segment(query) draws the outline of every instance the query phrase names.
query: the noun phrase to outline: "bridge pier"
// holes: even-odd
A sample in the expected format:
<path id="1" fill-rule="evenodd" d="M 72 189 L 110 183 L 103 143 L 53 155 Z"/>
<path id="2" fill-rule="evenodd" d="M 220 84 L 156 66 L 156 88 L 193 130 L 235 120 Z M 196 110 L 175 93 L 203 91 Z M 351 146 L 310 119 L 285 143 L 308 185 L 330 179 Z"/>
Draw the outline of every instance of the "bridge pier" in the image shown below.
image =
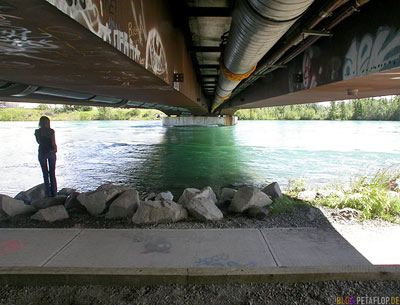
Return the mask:
<path id="1" fill-rule="evenodd" d="M 237 124 L 238 120 L 237 116 L 224 116 L 220 117 L 212 116 L 184 116 L 180 117 L 163 117 L 162 120 L 163 126 L 169 127 L 176 126 L 216 126 L 214 125 L 221 126 L 232 126 Z"/>

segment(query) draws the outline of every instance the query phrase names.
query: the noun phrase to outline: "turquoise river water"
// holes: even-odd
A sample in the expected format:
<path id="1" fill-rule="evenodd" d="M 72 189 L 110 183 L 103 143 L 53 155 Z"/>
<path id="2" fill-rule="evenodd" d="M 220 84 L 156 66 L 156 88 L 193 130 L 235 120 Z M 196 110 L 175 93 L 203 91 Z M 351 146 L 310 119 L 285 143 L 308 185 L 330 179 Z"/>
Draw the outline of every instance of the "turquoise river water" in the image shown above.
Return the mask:
<path id="1" fill-rule="evenodd" d="M 290 179 L 303 178 L 313 184 L 346 183 L 356 174 L 370 175 L 380 168 L 394 168 L 400 166 L 400 122 L 280 121 L 240 121 L 235 127 L 184 127 L 164 128 L 159 121 L 91 121 L 87 122 L 51 122 L 55 130 L 58 147 L 56 174 L 59 188 L 71 187 L 81 191 L 92 190 L 104 183 L 112 183 L 128 185 L 138 190 L 142 195 L 148 192 L 170 190 L 177 196 L 186 187 L 201 188 L 208 185 L 216 190 L 233 183 L 242 183 L 260 186 L 276 180 L 284 187 Z M 37 157 L 37 144 L 34 137 L 37 122 L 0 122 L 0 193 L 13 196 L 43 181 Z"/>

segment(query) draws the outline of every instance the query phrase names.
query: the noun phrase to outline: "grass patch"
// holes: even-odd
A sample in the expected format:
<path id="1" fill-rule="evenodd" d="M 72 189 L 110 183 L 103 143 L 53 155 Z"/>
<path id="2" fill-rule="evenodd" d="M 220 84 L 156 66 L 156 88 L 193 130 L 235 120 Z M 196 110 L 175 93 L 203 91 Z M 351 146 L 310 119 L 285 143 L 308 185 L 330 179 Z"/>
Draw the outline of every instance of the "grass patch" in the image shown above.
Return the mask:
<path id="1" fill-rule="evenodd" d="M 371 178 L 364 176 L 358 176 L 353 179 L 349 192 L 343 192 L 341 197 L 336 194 L 334 194 L 324 197 L 317 197 L 314 203 L 316 205 L 340 209 L 345 208 L 352 208 L 361 212 L 360 215 L 361 220 L 370 219 L 381 219 L 392 222 L 400 223 L 400 193 L 392 190 L 396 185 L 395 181 L 400 178 L 400 171 L 398 170 L 392 171 L 386 169 L 380 170 Z"/>
<path id="2" fill-rule="evenodd" d="M 271 207 L 271 210 L 273 214 L 285 213 L 289 213 L 294 211 L 295 207 L 304 206 L 309 206 L 309 205 L 305 203 L 305 202 L 289 196 L 283 195 L 282 198 L 278 198 L 274 199 L 274 201 Z"/>

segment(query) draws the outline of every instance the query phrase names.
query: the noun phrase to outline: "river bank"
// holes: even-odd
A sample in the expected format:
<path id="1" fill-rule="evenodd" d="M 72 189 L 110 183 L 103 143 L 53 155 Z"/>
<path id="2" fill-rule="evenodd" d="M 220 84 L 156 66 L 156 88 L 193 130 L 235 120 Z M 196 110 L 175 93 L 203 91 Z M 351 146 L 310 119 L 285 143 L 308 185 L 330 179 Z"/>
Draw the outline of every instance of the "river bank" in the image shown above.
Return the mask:
<path id="1" fill-rule="evenodd" d="M 120 109 L 99 107 L 99 108 L 88 107 L 82 106 L 76 109 L 70 109 L 66 107 L 57 108 L 41 105 L 41 107 L 35 109 L 15 108 L 10 108 L 0 109 L 0 121 L 34 121 L 38 122 L 41 116 L 48 116 L 53 121 L 72 121 L 115 120 L 159 120 L 163 113 L 157 110 L 149 109 Z"/>

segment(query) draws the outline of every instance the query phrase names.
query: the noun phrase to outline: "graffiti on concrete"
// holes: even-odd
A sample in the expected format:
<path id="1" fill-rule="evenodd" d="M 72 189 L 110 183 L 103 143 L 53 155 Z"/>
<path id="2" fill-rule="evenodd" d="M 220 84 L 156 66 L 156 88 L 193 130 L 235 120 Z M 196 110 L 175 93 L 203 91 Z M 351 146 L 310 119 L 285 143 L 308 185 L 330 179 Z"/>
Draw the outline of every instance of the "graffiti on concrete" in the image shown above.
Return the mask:
<path id="1" fill-rule="evenodd" d="M 23 243 L 19 240 L 12 240 L 8 241 L 2 242 L 0 244 L 0 255 L 15 253 L 16 252 L 22 250 L 23 246 Z"/>
<path id="2" fill-rule="evenodd" d="M 153 240 L 151 240 L 144 245 L 145 249 L 141 254 L 156 253 L 162 253 L 166 254 L 170 252 L 169 251 L 172 245 L 170 242 L 163 238 L 157 238 Z"/>
<path id="3" fill-rule="evenodd" d="M 365 75 L 370 73 L 379 72 L 391 68 L 395 66 L 395 60 L 399 60 L 400 50 L 400 30 L 398 31 L 392 28 L 386 27 L 379 27 L 375 36 L 369 33 L 364 35 L 361 40 L 354 38 L 345 56 L 345 60 L 343 70 L 343 79 L 345 80 Z"/>
<path id="4" fill-rule="evenodd" d="M 118 24 L 112 17 L 116 14 L 118 1 L 112 0 L 46 0 L 50 3 L 75 20 L 80 23 L 106 42 L 110 44 L 127 56 L 167 82 L 168 82 L 168 73 L 167 58 L 160 34 L 155 27 L 148 31 L 144 15 L 144 9 L 143 0 L 131 1 L 130 6 L 132 16 L 126 24 Z"/>
<path id="5" fill-rule="evenodd" d="M 201 267 L 256 267 L 256 263 L 254 262 L 249 262 L 245 264 L 242 264 L 230 259 L 229 260 L 229 255 L 224 253 L 221 253 L 216 255 L 204 258 L 200 258 L 195 261 L 195 265 Z"/>
<path id="6" fill-rule="evenodd" d="M 22 56 L 42 60 L 53 61 L 38 54 L 44 51 L 59 49 L 52 39 L 52 35 L 45 33 L 33 33 L 30 29 L 13 24 L 14 21 L 22 20 L 22 18 L 20 17 L 7 14 L 0 14 L 0 51 L 3 55 Z"/>

